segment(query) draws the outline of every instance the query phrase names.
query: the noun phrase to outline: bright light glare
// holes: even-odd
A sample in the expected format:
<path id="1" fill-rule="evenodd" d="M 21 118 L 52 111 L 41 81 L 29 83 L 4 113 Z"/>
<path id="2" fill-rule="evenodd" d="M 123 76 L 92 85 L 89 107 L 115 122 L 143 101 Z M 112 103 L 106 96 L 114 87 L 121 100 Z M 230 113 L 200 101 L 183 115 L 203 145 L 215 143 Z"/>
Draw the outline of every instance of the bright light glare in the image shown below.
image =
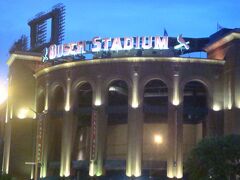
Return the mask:
<path id="1" fill-rule="evenodd" d="M 154 142 L 157 144 L 161 144 L 163 140 L 161 135 L 157 134 L 155 135 L 154 136 Z"/>
<path id="2" fill-rule="evenodd" d="M 216 111 L 220 111 L 221 109 L 220 105 L 218 104 L 214 104 L 213 106 L 213 110 Z"/>
<path id="3" fill-rule="evenodd" d="M 8 94 L 7 87 L 3 85 L 0 84 L 0 104 L 2 104 L 7 100 Z"/>
<path id="4" fill-rule="evenodd" d="M 18 117 L 19 119 L 23 119 L 27 117 L 29 110 L 28 108 L 21 108 L 18 112 Z"/>

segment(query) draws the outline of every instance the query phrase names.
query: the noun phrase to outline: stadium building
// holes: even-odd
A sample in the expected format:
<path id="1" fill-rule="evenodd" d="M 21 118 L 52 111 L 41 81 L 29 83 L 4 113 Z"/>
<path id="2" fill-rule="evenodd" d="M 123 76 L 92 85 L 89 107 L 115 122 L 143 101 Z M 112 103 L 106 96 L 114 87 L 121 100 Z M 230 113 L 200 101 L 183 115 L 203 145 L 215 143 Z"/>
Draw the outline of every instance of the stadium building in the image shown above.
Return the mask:
<path id="1" fill-rule="evenodd" d="M 182 179 L 184 175 L 183 168 L 184 162 L 195 145 L 204 137 L 217 136 L 240 132 L 240 125 L 238 120 L 240 104 L 240 50 L 240 29 L 222 29 L 207 38 L 185 38 L 180 35 L 176 37 L 169 37 L 165 30 L 163 37 L 157 36 L 114 38 L 104 38 L 96 37 L 89 41 L 84 41 L 65 44 L 55 43 L 45 47 L 43 54 L 32 51 L 24 52 L 14 52 L 8 60 L 9 70 L 9 97 L 6 110 L 4 144 L 2 171 L 23 180 L 38 177 L 45 179 L 64 177 L 75 179 L 87 179 L 92 176 L 101 179 L 125 179 L 129 178 L 148 179 L 149 177 L 174 178 Z M 208 57 L 200 58 L 189 57 L 189 53 L 204 51 Z"/>

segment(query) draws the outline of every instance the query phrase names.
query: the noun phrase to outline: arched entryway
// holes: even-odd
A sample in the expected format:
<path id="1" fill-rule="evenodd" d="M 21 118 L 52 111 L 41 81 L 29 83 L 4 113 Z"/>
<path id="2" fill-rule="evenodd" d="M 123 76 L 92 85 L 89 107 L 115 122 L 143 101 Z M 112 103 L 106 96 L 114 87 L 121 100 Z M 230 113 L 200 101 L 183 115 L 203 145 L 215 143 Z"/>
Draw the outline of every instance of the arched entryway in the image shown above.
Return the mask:
<path id="1" fill-rule="evenodd" d="M 158 176 L 158 177 L 162 176 L 166 176 L 167 149 L 168 133 L 168 90 L 167 86 L 163 81 L 156 79 L 150 81 L 145 85 L 144 90 L 144 99 L 143 103 L 144 115 L 143 138 L 143 175 L 146 175 L 150 177 Z"/>
<path id="2" fill-rule="evenodd" d="M 48 172 L 48 176 L 59 176 L 60 172 L 61 149 L 62 132 L 62 128 L 64 108 L 64 104 L 65 96 L 63 87 L 56 85 L 52 90 L 50 101 L 49 113 L 50 117 L 47 122 L 48 126 Z"/>
<path id="3" fill-rule="evenodd" d="M 206 134 L 206 120 L 208 112 L 208 94 L 206 86 L 200 81 L 198 81 L 194 80 L 196 81 L 191 81 L 185 84 L 184 88 L 183 109 L 183 145 L 184 159 L 186 159 L 187 158 L 189 153 L 193 148 Z"/>
<path id="4" fill-rule="evenodd" d="M 126 82 L 121 80 L 115 80 L 110 83 L 108 87 L 107 102 L 107 112 L 108 116 L 107 121 L 107 130 L 106 137 L 107 137 L 105 154 L 106 153 L 104 166 L 106 170 L 106 175 L 111 175 L 111 173 L 122 175 L 125 175 L 126 168 L 127 146 L 127 132 L 128 128 L 127 124 L 128 120 L 128 86 Z"/>
<path id="5" fill-rule="evenodd" d="M 93 92 L 91 84 L 87 82 L 82 82 L 84 83 L 81 83 L 75 88 L 74 93 L 74 101 L 73 105 L 74 113 L 73 142 L 72 159 L 72 166 L 76 173 L 75 173 L 80 179 L 89 177 L 88 176 L 89 161 L 90 151 L 90 136 L 91 128 L 92 106 L 92 100 Z"/>

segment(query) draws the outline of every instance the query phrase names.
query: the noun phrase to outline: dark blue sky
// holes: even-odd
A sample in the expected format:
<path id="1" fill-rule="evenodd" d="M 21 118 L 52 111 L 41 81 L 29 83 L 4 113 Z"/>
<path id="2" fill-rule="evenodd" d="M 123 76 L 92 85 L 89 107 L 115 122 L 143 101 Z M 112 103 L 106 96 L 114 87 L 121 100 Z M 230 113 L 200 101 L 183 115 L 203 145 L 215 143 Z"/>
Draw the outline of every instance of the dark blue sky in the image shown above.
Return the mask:
<path id="1" fill-rule="evenodd" d="M 240 27 L 240 12 L 239 14 L 240 5 L 239 0 L 203 0 L 199 1 L 189 0 L 174 1 L 150 0 L 112 0 L 96 1 L 98 0 L 86 1 L 73 0 L 63 2 L 66 6 L 66 13 L 65 42 L 84 40 L 88 40 L 95 36 L 107 37 L 153 35 L 162 35 L 165 27 L 169 36 L 176 36 L 181 33 L 186 37 L 205 37 L 210 35 L 216 31 L 216 26 L 218 21 L 223 27 L 233 28 Z M 29 36 L 29 28 L 27 24 L 28 20 L 32 18 L 41 11 L 48 11 L 54 5 L 60 2 L 55 0 L 43 0 L 39 1 L 27 0 L 0 0 L 0 84 L 7 76 L 7 67 L 6 62 L 8 58 L 8 51 L 13 42 L 17 40 L 22 34 Z"/>

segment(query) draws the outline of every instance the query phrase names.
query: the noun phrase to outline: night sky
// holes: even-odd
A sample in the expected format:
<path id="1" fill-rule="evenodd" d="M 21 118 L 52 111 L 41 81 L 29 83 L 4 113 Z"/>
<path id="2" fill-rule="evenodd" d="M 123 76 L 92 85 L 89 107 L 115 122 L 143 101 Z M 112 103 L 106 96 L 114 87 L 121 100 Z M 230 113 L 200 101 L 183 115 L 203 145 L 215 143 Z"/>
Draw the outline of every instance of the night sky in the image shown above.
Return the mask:
<path id="1" fill-rule="evenodd" d="M 217 31 L 217 23 L 226 28 L 233 28 L 240 27 L 240 12 L 239 14 L 240 5 L 239 0 L 204 0 L 200 1 L 186 0 L 177 1 L 143 0 L 122 0 L 86 1 L 73 0 L 69 1 L 63 2 L 66 6 L 65 37 L 64 42 L 73 42 L 81 40 L 91 40 L 94 36 L 107 37 L 141 36 L 144 35 L 162 35 L 165 27 L 169 36 L 175 37 L 181 33 L 186 37 L 206 37 Z M 7 78 L 7 67 L 6 62 L 9 56 L 8 51 L 13 43 L 23 34 L 29 36 L 30 30 L 27 24 L 30 19 L 34 17 L 38 12 L 51 10 L 52 6 L 60 2 L 55 0 L 43 0 L 39 1 L 27 0 L 0 0 L 0 83 L 5 83 Z"/>

